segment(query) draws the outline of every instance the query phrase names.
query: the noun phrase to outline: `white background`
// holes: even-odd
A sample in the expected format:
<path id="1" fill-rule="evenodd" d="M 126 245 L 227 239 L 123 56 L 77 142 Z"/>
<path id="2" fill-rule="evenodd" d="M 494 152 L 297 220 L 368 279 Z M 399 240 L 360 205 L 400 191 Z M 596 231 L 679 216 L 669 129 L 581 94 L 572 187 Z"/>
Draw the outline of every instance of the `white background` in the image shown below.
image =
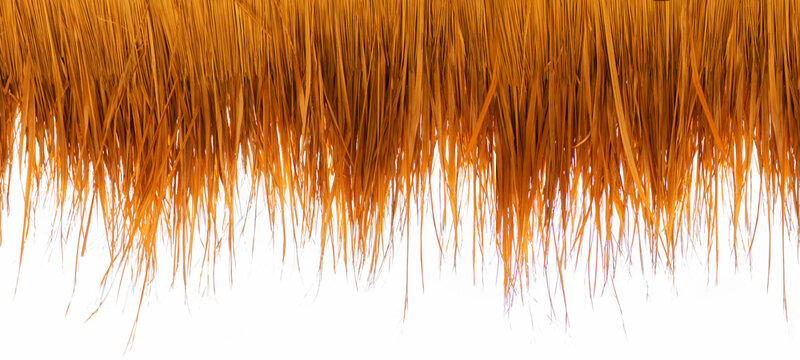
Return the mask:
<path id="1" fill-rule="evenodd" d="M 319 250 L 314 242 L 301 251 L 299 272 L 291 242 L 286 262 L 281 265 L 280 244 L 262 224 L 256 231 L 254 253 L 251 232 L 240 237 L 232 286 L 228 278 L 227 264 L 218 266 L 214 292 L 196 275 L 186 292 L 180 284 L 170 289 L 170 259 L 161 256 L 159 275 L 153 290 L 145 299 L 132 348 L 124 352 L 138 304 L 138 289 L 124 286 L 119 296 L 113 291 L 95 317 L 85 321 L 98 304 L 100 290 L 98 282 L 109 260 L 101 232 L 92 232 L 86 256 L 81 258 L 77 286 L 72 296 L 75 241 L 48 241 L 55 212 L 47 202 L 37 207 L 36 222 L 24 255 L 19 284 L 15 293 L 23 207 L 18 172 L 15 166 L 10 200 L 2 222 L 3 244 L 0 248 L 0 359 L 91 358 L 103 359 L 124 357 L 134 359 L 183 358 L 209 359 L 226 358 L 495 358 L 501 356 L 516 358 L 800 358 L 800 290 L 796 239 L 787 242 L 786 263 L 789 318 L 785 318 L 781 300 L 780 236 L 773 233 L 773 264 L 770 289 L 766 287 L 767 236 L 765 223 L 759 228 L 751 266 L 744 260 L 736 272 L 728 248 L 722 247 L 718 285 L 714 284 L 713 268 L 707 268 L 704 249 L 689 250 L 672 278 L 663 268 L 643 275 L 637 266 L 620 265 L 614 283 L 618 297 L 614 297 L 611 285 L 590 299 L 586 292 L 586 277 L 581 270 L 566 272 L 569 323 L 566 327 L 560 291 L 553 291 L 555 303 L 552 307 L 541 277 L 523 303 L 517 300 L 509 312 L 505 311 L 502 285 L 492 247 L 487 250 L 485 267 L 474 285 L 470 247 L 463 247 L 456 272 L 449 254 L 440 267 L 438 249 L 430 228 L 424 231 L 425 291 L 421 289 L 417 229 L 412 232 L 408 313 L 403 317 L 405 282 L 405 243 L 395 248 L 394 263 L 370 286 L 338 268 L 336 274 L 327 262 L 320 282 L 316 272 Z"/>

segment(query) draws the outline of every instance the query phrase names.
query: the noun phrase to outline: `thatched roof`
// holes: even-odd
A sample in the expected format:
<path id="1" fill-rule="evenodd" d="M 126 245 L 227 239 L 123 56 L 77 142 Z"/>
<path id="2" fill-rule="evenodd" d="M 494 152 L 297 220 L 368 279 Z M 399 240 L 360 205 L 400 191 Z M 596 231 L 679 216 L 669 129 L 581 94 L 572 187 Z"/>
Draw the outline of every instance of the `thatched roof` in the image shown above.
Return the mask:
<path id="1" fill-rule="evenodd" d="M 391 242 L 404 242 L 409 234 L 387 237 L 388 225 L 407 226 L 408 213 L 429 201 L 429 179 L 437 175 L 446 185 L 442 218 L 458 219 L 462 210 L 479 214 L 476 225 L 501 254 L 508 294 L 525 283 L 534 252 L 554 252 L 560 269 L 588 257 L 574 250 L 589 241 L 604 263 L 602 274 L 608 274 L 617 253 L 630 250 L 610 234 L 630 223 L 641 224 L 619 236 L 649 243 L 651 266 L 670 266 L 683 250 L 681 238 L 712 245 L 717 241 L 745 242 L 748 238 L 716 239 L 719 212 L 730 211 L 736 227 L 753 225 L 741 209 L 747 196 L 764 196 L 769 213 L 793 219 L 784 230 L 795 229 L 800 202 L 800 4 L 796 1 L 430 1 L 416 0 L 320 1 L 22 0 L 0 3 L 0 166 L 5 190 L 12 160 L 26 165 L 26 198 L 48 185 L 61 205 L 100 210 L 113 256 L 112 269 L 130 259 L 145 278 L 151 277 L 155 242 L 172 240 L 176 265 L 187 261 L 187 249 L 195 231 L 216 236 L 196 218 L 199 213 L 216 223 L 219 208 L 233 215 L 239 176 L 250 177 L 275 216 L 284 205 L 300 215 L 285 219 L 309 234 L 316 225 L 333 256 L 360 272 L 371 273 Z M 233 230 L 205 246 L 237 242 Z M 457 204 L 462 193 L 472 193 L 472 204 Z M 761 183 L 752 184 L 749 169 L 755 166 Z"/>

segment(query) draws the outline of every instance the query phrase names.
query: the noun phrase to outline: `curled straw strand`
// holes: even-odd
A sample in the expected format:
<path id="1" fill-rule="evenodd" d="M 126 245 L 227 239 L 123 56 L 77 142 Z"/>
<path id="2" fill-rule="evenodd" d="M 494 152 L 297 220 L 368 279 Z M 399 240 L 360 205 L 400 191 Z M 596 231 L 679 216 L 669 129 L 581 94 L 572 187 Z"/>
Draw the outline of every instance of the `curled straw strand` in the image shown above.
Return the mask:
<path id="1" fill-rule="evenodd" d="M 588 259 L 575 250 L 587 241 L 603 262 L 602 273 L 608 276 L 623 245 L 611 237 L 613 221 L 644 224 L 625 236 L 649 243 L 653 268 L 663 259 L 670 268 L 681 251 L 681 237 L 700 232 L 689 225 L 701 216 L 710 251 L 719 242 L 716 216 L 721 188 L 729 187 L 735 228 L 748 191 L 748 171 L 755 160 L 771 213 L 798 215 L 800 163 L 800 21 L 798 1 L 447 1 L 251 1 L 92 0 L 70 1 L 24 0 L 1 2 L 0 15 L 0 186 L 5 189 L 12 158 L 25 164 L 26 229 L 34 195 L 43 184 L 53 189 L 60 206 L 99 212 L 112 254 L 111 270 L 133 262 L 140 276 L 152 277 L 156 242 L 170 240 L 174 263 L 173 274 L 185 277 L 195 230 L 206 231 L 208 250 L 235 243 L 234 230 L 220 236 L 212 225 L 202 229 L 197 218 L 202 214 L 213 224 L 231 220 L 238 193 L 239 164 L 265 198 L 273 221 L 284 205 L 307 235 L 319 225 L 324 249 L 356 271 L 374 274 L 393 238 L 386 238 L 386 224 L 408 223 L 408 211 L 424 204 L 431 176 L 442 176 L 445 212 L 434 217 L 459 219 L 458 194 L 471 191 L 480 235 L 488 227 L 501 258 L 507 294 L 528 283 L 528 262 L 536 252 L 555 253 L 559 272 L 570 263 Z M 591 235 L 566 236 L 573 229 L 595 228 Z M 431 174 L 436 160 L 442 173 Z"/>

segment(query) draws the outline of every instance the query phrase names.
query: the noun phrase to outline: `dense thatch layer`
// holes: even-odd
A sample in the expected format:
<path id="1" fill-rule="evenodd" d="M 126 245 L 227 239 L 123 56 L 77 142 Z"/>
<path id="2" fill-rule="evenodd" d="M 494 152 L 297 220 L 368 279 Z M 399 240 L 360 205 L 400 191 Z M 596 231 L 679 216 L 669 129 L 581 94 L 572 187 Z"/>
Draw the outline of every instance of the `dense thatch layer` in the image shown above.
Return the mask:
<path id="1" fill-rule="evenodd" d="M 310 233 L 316 217 L 323 237 L 349 267 L 371 273 L 392 239 L 385 237 L 387 224 L 403 223 L 410 210 L 425 205 L 430 176 L 441 176 L 446 185 L 445 212 L 436 218 L 458 218 L 457 194 L 471 191 L 479 220 L 475 225 L 490 232 L 502 257 L 507 291 L 524 283 L 533 252 L 555 252 L 559 268 L 586 257 L 574 251 L 577 243 L 590 241 L 607 268 L 623 245 L 610 236 L 614 221 L 643 223 L 624 235 L 648 243 L 654 267 L 658 258 L 672 265 L 682 237 L 699 232 L 714 239 L 720 189 L 731 189 L 734 220 L 739 221 L 752 164 L 757 164 L 769 212 L 797 218 L 800 163 L 800 4 L 796 1 L 383 1 L 321 1 L 23 0 L 0 3 L 0 167 L 6 172 L 15 149 L 12 129 L 18 125 L 19 159 L 27 165 L 26 199 L 44 182 L 52 187 L 60 204 L 101 211 L 116 267 L 130 259 L 145 277 L 151 276 L 156 241 L 172 240 L 177 273 L 184 267 L 200 213 L 215 222 L 219 210 L 232 215 L 238 175 L 245 174 L 261 189 L 272 212 L 289 205 L 300 214 L 302 230 Z M 232 229 L 222 242 L 236 242 Z M 442 174 L 430 173 L 435 160 Z M 702 218 L 700 231 L 690 226 Z"/>

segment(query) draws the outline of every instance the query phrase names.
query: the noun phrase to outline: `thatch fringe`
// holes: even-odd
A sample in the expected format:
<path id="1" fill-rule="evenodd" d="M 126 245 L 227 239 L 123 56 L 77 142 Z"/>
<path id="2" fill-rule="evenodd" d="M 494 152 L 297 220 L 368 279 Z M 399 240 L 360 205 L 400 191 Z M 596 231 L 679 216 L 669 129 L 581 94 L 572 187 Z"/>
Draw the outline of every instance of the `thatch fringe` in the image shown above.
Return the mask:
<path id="1" fill-rule="evenodd" d="M 200 230 L 199 213 L 216 223 L 219 203 L 231 217 L 237 197 L 238 165 L 265 195 L 273 216 L 287 205 L 307 220 L 291 219 L 309 234 L 319 218 L 323 243 L 333 233 L 335 255 L 355 270 L 373 273 L 389 242 L 385 223 L 403 223 L 410 210 L 424 205 L 430 176 L 441 176 L 446 189 L 444 218 L 459 219 L 458 194 L 472 192 L 480 232 L 491 231 L 502 260 L 508 293 L 525 283 L 533 252 L 555 252 L 559 269 L 586 258 L 573 250 L 590 240 L 606 275 L 623 245 L 611 238 L 612 224 L 642 221 L 627 238 L 636 237 L 650 245 L 652 265 L 673 264 L 682 237 L 704 231 L 710 247 L 717 232 L 718 192 L 730 188 L 734 226 L 740 226 L 741 209 L 749 187 L 749 170 L 755 160 L 771 213 L 797 215 L 800 144 L 800 5 L 797 1 L 382 1 L 320 1 L 24 0 L 0 4 L 0 166 L 7 171 L 13 154 L 13 126 L 18 126 L 19 160 L 27 166 L 26 200 L 44 181 L 54 189 L 59 205 L 100 210 L 116 266 L 132 260 L 146 277 L 152 276 L 154 245 L 163 238 L 172 241 L 177 274 L 185 268 L 194 231 Z M 572 228 L 597 230 L 590 235 L 564 236 Z M 236 242 L 232 228 L 225 239 L 206 246 Z M 701 230 L 690 227 L 696 217 L 703 218 Z M 442 174 L 431 174 L 435 160 Z"/>

